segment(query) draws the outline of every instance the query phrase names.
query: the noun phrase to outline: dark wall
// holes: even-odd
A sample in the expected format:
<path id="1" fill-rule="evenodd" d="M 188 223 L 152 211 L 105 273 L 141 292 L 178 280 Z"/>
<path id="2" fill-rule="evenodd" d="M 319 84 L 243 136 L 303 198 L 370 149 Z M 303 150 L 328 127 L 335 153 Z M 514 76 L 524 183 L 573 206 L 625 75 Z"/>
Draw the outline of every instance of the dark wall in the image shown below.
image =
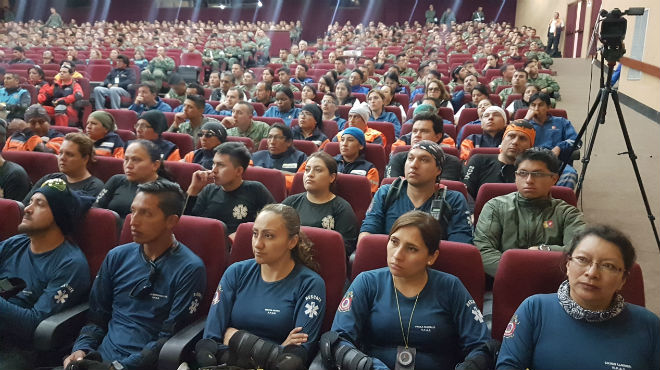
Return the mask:
<path id="1" fill-rule="evenodd" d="M 227 21 L 231 20 L 294 21 L 299 19 L 303 21 L 303 38 L 310 40 L 322 34 L 330 23 L 338 21 L 342 24 L 349 19 L 354 24 L 372 21 L 382 21 L 387 24 L 409 20 L 424 22 L 424 13 L 432 2 L 439 18 L 444 9 L 453 6 L 459 22 L 470 19 L 472 12 L 479 6 L 483 6 L 487 21 L 491 21 L 499 14 L 498 21 L 514 22 L 517 0 L 480 0 L 472 1 L 452 0 L 448 1 L 416 0 L 362 0 L 362 6 L 358 8 L 341 8 L 336 11 L 329 0 L 263 0 L 264 7 L 257 9 L 221 10 L 217 8 L 195 10 L 191 8 L 158 8 L 154 6 L 155 0 L 90 0 L 90 7 L 65 8 L 66 0 L 52 0 L 35 2 L 28 0 L 17 0 L 17 6 L 25 9 L 15 13 L 24 20 L 32 18 L 47 19 L 49 5 L 56 5 L 65 20 L 73 18 L 80 22 L 104 19 L 111 21 L 166 20 L 182 19 L 219 20 Z"/>

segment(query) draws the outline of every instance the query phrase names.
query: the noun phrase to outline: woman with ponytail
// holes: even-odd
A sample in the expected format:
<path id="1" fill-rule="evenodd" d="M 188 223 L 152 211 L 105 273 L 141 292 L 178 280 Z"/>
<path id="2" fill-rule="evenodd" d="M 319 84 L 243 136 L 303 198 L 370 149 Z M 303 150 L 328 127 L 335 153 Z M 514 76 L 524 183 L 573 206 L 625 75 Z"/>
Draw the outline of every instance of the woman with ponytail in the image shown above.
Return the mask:
<path id="1" fill-rule="evenodd" d="M 271 204 L 264 207 L 255 220 L 252 237 L 252 248 L 256 258 L 232 264 L 225 272 L 215 294 L 207 320 L 203 338 L 196 346 L 198 366 L 208 366 L 225 363 L 251 368 L 274 368 L 283 361 L 298 361 L 301 367 L 306 365 L 309 351 L 313 349 L 318 341 L 325 311 L 325 283 L 317 272 L 318 266 L 312 255 L 312 244 L 300 229 L 300 219 L 294 208 L 280 204 Z"/>

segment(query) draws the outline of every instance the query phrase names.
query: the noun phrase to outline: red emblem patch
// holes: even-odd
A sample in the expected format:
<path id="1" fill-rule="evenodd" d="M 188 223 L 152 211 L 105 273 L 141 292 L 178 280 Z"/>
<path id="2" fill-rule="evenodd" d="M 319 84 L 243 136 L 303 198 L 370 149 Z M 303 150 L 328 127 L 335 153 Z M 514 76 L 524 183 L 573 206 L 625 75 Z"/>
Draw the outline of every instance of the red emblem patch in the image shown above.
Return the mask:
<path id="1" fill-rule="evenodd" d="M 346 295 L 339 304 L 338 311 L 342 312 L 346 312 L 350 310 L 351 304 L 352 304 L 353 292 L 351 291 L 346 294 Z"/>
<path id="2" fill-rule="evenodd" d="M 507 326 L 503 335 L 504 338 L 512 338 L 514 335 L 515 330 L 519 322 L 517 315 L 514 314 L 511 319 Z"/>

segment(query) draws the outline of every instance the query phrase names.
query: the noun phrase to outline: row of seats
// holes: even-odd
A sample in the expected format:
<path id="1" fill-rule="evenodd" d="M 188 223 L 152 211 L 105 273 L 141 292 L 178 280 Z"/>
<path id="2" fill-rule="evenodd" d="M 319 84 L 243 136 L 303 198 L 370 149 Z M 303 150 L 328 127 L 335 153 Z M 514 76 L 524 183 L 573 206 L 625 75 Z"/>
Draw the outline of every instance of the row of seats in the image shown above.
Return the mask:
<path id="1" fill-rule="evenodd" d="M 554 292 L 565 277 L 561 267 L 563 259 L 560 252 L 543 252 L 524 250 L 512 250 L 504 253 L 493 286 L 493 338 L 500 338 L 513 312 L 524 299 L 533 294 Z M 233 263 L 253 257 L 251 245 L 253 223 L 245 223 L 239 226 L 231 250 L 227 251 L 223 226 L 217 220 L 187 216 L 183 216 L 174 230 L 175 236 L 204 260 L 207 271 L 207 287 L 201 315 L 207 314 L 213 293 L 226 267 Z M 344 248 L 340 234 L 334 231 L 303 226 L 303 230 L 314 243 L 315 256 L 320 265 L 320 273 L 326 284 L 327 309 L 322 330 L 328 330 L 334 316 L 334 310 L 341 298 L 346 277 Z M 118 218 L 114 212 L 102 209 L 92 209 L 83 221 L 74 238 L 85 254 L 90 265 L 91 276 L 95 276 L 107 252 L 116 245 L 131 242 L 129 215 L 120 234 L 116 227 Z M 480 255 L 476 247 L 467 244 L 443 241 L 440 246 L 440 256 L 432 267 L 457 276 L 466 287 L 481 309 L 485 290 L 484 273 Z M 369 235 L 358 242 L 350 279 L 354 279 L 360 272 L 387 266 L 386 249 L 388 237 L 384 235 Z M 182 341 L 191 344 L 203 328 L 203 316 L 197 323 L 177 334 L 163 347 L 160 364 L 167 368 L 176 369 L 180 361 L 184 360 L 188 346 L 181 345 Z M 49 344 L 53 344 L 56 339 L 68 344 L 75 336 L 64 337 L 75 333 L 85 321 L 74 323 L 58 322 L 54 327 L 52 322 L 41 323 L 35 335 L 38 350 Z M 622 291 L 626 301 L 643 306 L 645 302 L 642 273 L 639 265 L 635 264 Z M 16 202 L 0 199 L 0 208 L 3 220 L 1 225 L 16 224 L 10 215 L 21 214 Z M 47 332 L 47 327 L 61 329 Z"/>
<path id="2" fill-rule="evenodd" d="M 336 182 L 336 194 L 347 200 L 355 212 L 358 224 L 361 225 L 371 200 L 370 182 L 366 177 L 346 174 L 338 174 Z M 281 202 L 289 195 L 305 192 L 301 173 L 297 173 L 294 177 L 291 191 L 287 193 L 285 176 L 281 171 L 258 167 L 248 167 L 244 175 L 245 179 L 263 183 L 269 190 L 277 202 Z M 12 151 L 3 153 L 5 159 L 20 164 L 29 174 L 33 184 L 46 174 L 58 172 L 56 156 L 48 153 Z M 489 183 L 481 186 L 475 200 L 474 223 L 478 221 L 479 215 L 484 204 L 494 197 L 517 191 L 514 183 Z M 97 157 L 96 162 L 90 164 L 89 169 L 92 174 L 105 182 L 113 175 L 123 173 L 123 160 L 110 157 Z M 176 182 L 185 190 L 190 185 L 193 172 L 204 169 L 199 164 L 165 161 L 165 168 L 173 177 Z M 564 200 L 568 203 L 577 206 L 577 200 L 574 193 L 568 188 L 556 186 L 551 189 L 553 197 Z M 451 190 L 458 191 L 468 200 L 466 188 L 462 182 L 447 180 L 440 181 Z M 331 155 L 335 155 L 339 152 L 337 143 L 329 143 L 326 149 Z M 383 178 L 381 185 L 391 183 L 395 178 Z M 368 144 L 368 148 L 378 148 L 377 144 Z"/>

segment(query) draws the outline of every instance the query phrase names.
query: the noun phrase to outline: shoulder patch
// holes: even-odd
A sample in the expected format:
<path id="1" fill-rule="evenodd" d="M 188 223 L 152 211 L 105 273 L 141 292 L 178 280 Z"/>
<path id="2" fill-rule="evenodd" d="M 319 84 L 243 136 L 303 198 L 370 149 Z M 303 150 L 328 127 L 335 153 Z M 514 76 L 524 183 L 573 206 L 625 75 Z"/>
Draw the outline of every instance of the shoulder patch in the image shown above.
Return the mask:
<path id="1" fill-rule="evenodd" d="M 219 303 L 222 289 L 221 291 L 221 285 L 219 284 L 217 289 L 216 290 L 216 291 L 212 300 L 212 305 L 215 305 Z"/>
<path id="2" fill-rule="evenodd" d="M 340 303 L 338 309 L 339 312 L 347 312 L 350 310 L 352 303 L 353 295 L 353 291 L 349 291 L 344 297 Z"/>
<path id="3" fill-rule="evenodd" d="M 515 330 L 519 322 L 518 318 L 516 314 L 514 314 L 511 319 L 507 326 L 503 335 L 504 338 L 513 338 Z"/>

